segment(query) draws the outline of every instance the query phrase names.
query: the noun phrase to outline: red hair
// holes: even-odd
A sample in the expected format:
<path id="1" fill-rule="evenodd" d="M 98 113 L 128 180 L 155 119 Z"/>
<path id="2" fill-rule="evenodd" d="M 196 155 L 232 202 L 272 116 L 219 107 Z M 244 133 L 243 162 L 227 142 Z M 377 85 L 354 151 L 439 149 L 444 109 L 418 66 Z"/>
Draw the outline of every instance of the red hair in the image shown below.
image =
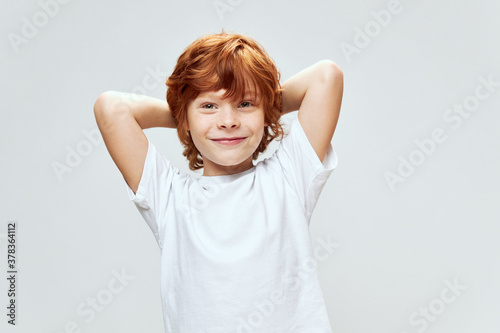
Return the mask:
<path id="1" fill-rule="evenodd" d="M 256 93 L 260 94 L 263 107 L 265 120 L 269 125 L 264 128 L 264 135 L 258 147 L 252 156 L 254 161 L 260 153 L 264 152 L 271 141 L 276 138 L 283 136 L 283 128 L 279 121 L 281 116 L 281 95 L 280 74 L 273 61 L 260 44 L 250 37 L 239 34 L 231 34 L 224 32 L 217 34 L 210 34 L 201 37 L 188 46 L 178 59 L 173 72 L 166 82 L 167 88 L 166 99 L 173 117 L 176 122 L 178 136 L 184 147 L 183 155 L 189 160 L 189 169 L 194 170 L 203 168 L 203 160 L 187 129 L 188 122 L 187 117 L 188 104 L 198 97 L 200 93 L 225 89 L 224 97 L 233 100 L 243 99 L 246 92 L 253 87 Z"/>

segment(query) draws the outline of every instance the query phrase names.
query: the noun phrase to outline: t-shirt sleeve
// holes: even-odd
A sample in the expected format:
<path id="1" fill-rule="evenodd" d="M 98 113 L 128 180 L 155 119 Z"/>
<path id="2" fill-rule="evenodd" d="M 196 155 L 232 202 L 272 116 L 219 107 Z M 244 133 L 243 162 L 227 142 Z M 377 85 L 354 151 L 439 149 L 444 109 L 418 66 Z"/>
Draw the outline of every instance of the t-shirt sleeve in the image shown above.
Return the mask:
<path id="1" fill-rule="evenodd" d="M 322 163 L 309 141 L 297 117 L 296 116 L 291 125 L 288 134 L 282 139 L 276 153 L 285 177 L 288 182 L 295 191 L 303 205 L 306 214 L 308 219 L 312 213 L 321 192 L 328 178 L 338 164 L 338 159 L 331 142 Z"/>
<path id="2" fill-rule="evenodd" d="M 170 161 L 158 152 L 155 146 L 148 140 L 148 149 L 141 178 L 137 191 L 135 194 L 127 183 L 125 182 L 129 199 L 133 201 L 140 213 L 151 229 L 160 248 L 162 248 L 162 225 L 166 211 L 172 186 L 175 176 L 179 174 L 179 170 L 171 165 Z"/>

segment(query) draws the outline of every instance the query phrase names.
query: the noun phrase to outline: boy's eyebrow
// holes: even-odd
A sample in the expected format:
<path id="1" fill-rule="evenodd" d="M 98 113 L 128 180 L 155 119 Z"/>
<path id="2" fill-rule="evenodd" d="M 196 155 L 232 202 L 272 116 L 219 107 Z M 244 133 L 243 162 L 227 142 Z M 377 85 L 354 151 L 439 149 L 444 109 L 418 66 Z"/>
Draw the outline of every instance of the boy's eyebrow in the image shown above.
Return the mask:
<path id="1" fill-rule="evenodd" d="M 197 99 L 200 98 L 217 98 L 222 99 L 223 93 L 210 92 L 206 92 L 199 95 Z M 252 91 L 246 91 L 244 95 L 245 97 L 249 97 L 256 98 L 258 97 L 257 93 L 255 91 L 251 90 Z"/>

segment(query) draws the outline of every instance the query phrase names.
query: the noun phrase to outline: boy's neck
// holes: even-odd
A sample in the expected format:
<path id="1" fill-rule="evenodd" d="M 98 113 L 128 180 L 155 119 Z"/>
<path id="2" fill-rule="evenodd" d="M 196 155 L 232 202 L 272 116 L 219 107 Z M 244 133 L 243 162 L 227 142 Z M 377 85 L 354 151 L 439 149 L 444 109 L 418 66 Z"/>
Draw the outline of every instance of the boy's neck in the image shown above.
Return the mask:
<path id="1" fill-rule="evenodd" d="M 228 166 L 219 165 L 205 159 L 204 162 L 203 176 L 210 177 L 215 176 L 228 175 L 240 173 L 250 169 L 254 166 L 252 162 L 252 157 L 240 164 Z"/>

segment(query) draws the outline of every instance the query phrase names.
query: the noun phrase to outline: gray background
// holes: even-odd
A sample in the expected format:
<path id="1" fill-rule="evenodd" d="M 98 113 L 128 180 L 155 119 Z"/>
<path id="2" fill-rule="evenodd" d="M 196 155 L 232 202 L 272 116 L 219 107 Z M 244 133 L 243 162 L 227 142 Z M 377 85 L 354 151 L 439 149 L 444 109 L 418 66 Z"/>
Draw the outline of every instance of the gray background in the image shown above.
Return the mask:
<path id="1" fill-rule="evenodd" d="M 378 32 L 372 12 L 387 9 L 392 1 L 225 1 L 78 1 L 61 4 L 44 23 L 39 1 L 2 1 L 0 13 L 1 34 L 0 197 L 1 276 L 6 276 L 6 222 L 18 221 L 18 315 L 16 328 L 6 324 L 7 280 L 0 278 L 1 332 L 62 332 L 73 321 L 81 332 L 159 332 L 163 330 L 159 285 L 160 253 L 151 231 L 127 197 L 124 182 L 102 142 L 91 143 L 81 131 L 96 131 L 92 106 L 100 93 L 109 90 L 142 92 L 163 99 L 166 87 L 148 77 L 150 70 L 170 74 L 179 54 L 194 40 L 204 34 L 226 30 L 250 35 L 263 45 L 280 68 L 283 80 L 317 61 L 328 58 L 338 63 L 345 73 L 345 91 L 340 119 L 333 141 L 340 163 L 326 184 L 311 221 L 311 235 L 314 246 L 329 238 L 339 246 L 318 266 L 319 273 L 333 332 L 415 333 L 420 332 L 499 332 L 500 326 L 499 212 L 495 204 L 499 201 L 500 133 L 494 129 L 499 123 L 500 87 L 496 87 L 458 127 L 444 118 L 453 105 L 472 100 L 481 76 L 500 83 L 500 24 L 497 19 L 500 6 L 497 1 L 399 1 L 399 12 Z M 182 170 L 188 171 L 175 130 L 150 128 L 145 134 Z M 413 172 L 391 188 L 385 173 L 397 174 L 400 160 L 425 156 Z M 371 28 L 371 42 L 349 57 L 341 50 L 342 42 L 355 46 L 356 29 Z M 437 128 L 447 137 L 428 155 L 421 154 L 415 140 L 426 141 Z M 12 33 L 22 37 L 23 19 L 44 25 L 18 46 L 11 44 Z M 91 309 L 85 303 L 98 295 L 108 303 L 93 318 L 76 313 L 78 309 Z M 110 294 L 108 286 L 123 269 L 130 278 L 118 293 Z M 70 168 L 66 162 L 70 149 L 79 149 L 86 154 Z M 53 168 L 57 162 L 69 168 L 59 178 Z M 218 15 L 215 5 L 223 2 L 232 9 Z M 463 289 L 453 293 L 446 282 L 459 284 Z M 430 308 L 428 319 L 418 313 Z M 443 303 L 442 294 L 455 300 Z"/>

